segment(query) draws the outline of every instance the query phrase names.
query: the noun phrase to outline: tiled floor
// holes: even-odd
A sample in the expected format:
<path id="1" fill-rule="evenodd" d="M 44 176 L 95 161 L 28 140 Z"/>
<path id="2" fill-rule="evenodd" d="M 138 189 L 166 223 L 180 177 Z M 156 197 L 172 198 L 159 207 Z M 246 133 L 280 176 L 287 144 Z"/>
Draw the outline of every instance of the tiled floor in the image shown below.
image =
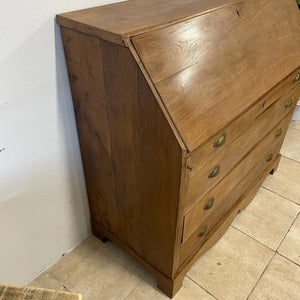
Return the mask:
<path id="1" fill-rule="evenodd" d="M 283 156 L 279 167 L 274 176 L 269 175 L 252 203 L 241 213 L 237 216 L 232 225 L 220 241 L 194 264 L 188 273 L 183 283 L 183 287 L 173 299 L 200 299 L 206 300 L 221 299 L 238 300 L 247 299 L 252 300 L 261 299 L 300 300 L 300 145 L 300 122 L 291 124 L 283 147 L 281 152 Z M 156 288 L 156 282 L 153 276 L 128 255 L 110 242 L 104 244 L 91 236 L 47 271 L 34 280 L 30 285 L 61 290 L 67 290 L 83 294 L 84 300 L 113 299 L 125 299 L 129 300 L 138 299 L 169 299 Z"/>

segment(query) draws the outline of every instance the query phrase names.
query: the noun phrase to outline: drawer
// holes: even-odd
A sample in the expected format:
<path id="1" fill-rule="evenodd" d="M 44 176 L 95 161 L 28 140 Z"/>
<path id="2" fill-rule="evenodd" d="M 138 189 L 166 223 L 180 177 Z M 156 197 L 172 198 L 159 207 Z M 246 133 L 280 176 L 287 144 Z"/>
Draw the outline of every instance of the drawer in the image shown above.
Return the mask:
<path id="1" fill-rule="evenodd" d="M 235 168 L 230 173 L 227 177 L 205 196 L 200 200 L 185 214 L 183 226 L 181 253 L 181 259 L 184 260 L 197 246 L 203 242 L 206 236 L 218 221 L 234 204 L 245 190 L 247 190 L 260 175 L 265 170 L 269 168 L 279 152 L 286 132 L 288 128 L 291 114 L 289 114 L 254 150 Z M 279 137 L 275 137 L 279 127 L 282 129 L 282 135 Z M 207 203 L 215 198 L 212 206 Z"/>
<path id="2" fill-rule="evenodd" d="M 220 131 L 213 135 L 205 142 L 196 149 L 192 154 L 194 158 L 198 162 L 198 166 L 200 167 L 217 154 L 227 148 L 232 141 L 233 141 L 253 124 L 259 116 L 281 97 L 282 97 L 289 93 L 293 93 L 298 94 L 298 98 L 300 95 L 300 80 L 298 81 L 295 80 L 300 72 L 300 67 L 284 80 L 265 95 L 263 96 L 252 106 L 243 114 L 239 116 L 234 120 L 227 125 Z M 216 146 L 216 143 L 223 134 L 226 134 L 226 139 L 225 143 L 220 146 Z M 295 91 L 290 91 L 293 89 Z"/>
<path id="3" fill-rule="evenodd" d="M 186 259 L 181 258 L 181 264 L 178 270 L 180 272 L 186 268 L 190 263 L 191 261 L 195 261 L 198 257 L 207 251 L 221 238 L 235 218 L 238 212 L 242 210 L 249 204 L 256 194 L 270 171 L 270 168 L 267 168 L 248 190 L 246 190 L 234 204 L 230 209 L 218 222 L 214 228 L 207 236 L 203 243 L 198 245 L 190 254 Z M 279 154 L 273 161 L 271 168 L 276 169 L 280 161 L 281 155 Z"/>
<path id="4" fill-rule="evenodd" d="M 220 150 L 216 155 L 205 164 L 203 164 L 203 158 L 197 153 L 189 157 L 188 164 L 190 169 L 189 174 L 188 186 L 185 199 L 184 207 L 188 207 L 202 195 L 211 189 L 226 176 L 235 165 L 252 150 L 259 141 L 266 135 L 287 115 L 293 111 L 298 99 L 300 92 L 299 86 L 297 86 L 279 99 L 279 100 L 269 107 L 266 111 L 253 121 L 251 126 L 242 134 L 233 141 Z M 280 128 L 278 128 L 277 136 L 281 134 Z M 224 135 L 230 136 L 225 129 Z"/>

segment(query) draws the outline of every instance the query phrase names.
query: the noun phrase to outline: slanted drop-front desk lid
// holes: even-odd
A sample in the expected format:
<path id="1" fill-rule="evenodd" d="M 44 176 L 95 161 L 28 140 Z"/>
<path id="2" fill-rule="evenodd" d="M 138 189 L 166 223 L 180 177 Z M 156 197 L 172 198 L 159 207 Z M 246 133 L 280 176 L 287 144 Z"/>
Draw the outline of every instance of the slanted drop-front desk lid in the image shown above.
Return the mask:
<path id="1" fill-rule="evenodd" d="M 300 51 L 299 14 L 295 7 L 295 2 L 288 0 L 273 1 L 265 0 L 252 0 L 229 5 L 216 10 L 179 23 L 132 37 L 133 43 L 147 71 L 188 150 L 193 151 L 210 137 L 252 105 L 259 97 L 267 92 L 300 65 Z"/>

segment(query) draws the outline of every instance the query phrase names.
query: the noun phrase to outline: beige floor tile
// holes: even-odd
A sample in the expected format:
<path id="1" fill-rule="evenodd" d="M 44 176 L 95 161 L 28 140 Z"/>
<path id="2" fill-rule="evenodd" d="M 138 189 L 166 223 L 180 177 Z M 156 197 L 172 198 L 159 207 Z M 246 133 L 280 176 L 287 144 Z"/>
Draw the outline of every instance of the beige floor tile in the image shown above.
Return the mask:
<path id="1" fill-rule="evenodd" d="M 50 269 L 51 272 L 73 292 L 81 293 L 84 300 L 118 299 L 122 299 L 128 295 L 143 279 L 147 271 L 136 261 L 118 247 L 110 242 L 104 244 L 92 237 L 73 250 Z"/>
<path id="2" fill-rule="evenodd" d="M 264 182 L 263 186 L 275 192 L 280 195 L 297 203 L 300 204 L 300 163 L 294 161 L 284 157 L 282 157 L 278 168 L 274 175 L 269 175 Z"/>
<path id="3" fill-rule="evenodd" d="M 252 289 L 267 265 L 273 256 L 274 252 L 236 229 L 230 227 L 220 241 L 204 255 L 197 260 L 188 273 L 189 277 L 212 294 L 218 299 L 241 300 L 246 298 Z"/>
<path id="4" fill-rule="evenodd" d="M 300 162 L 300 131 L 292 128 L 289 128 L 282 147 L 280 153 L 284 156 Z"/>
<path id="5" fill-rule="evenodd" d="M 29 284 L 28 285 L 28 286 L 42 288 L 51 289 L 55 290 L 68 291 L 68 290 L 63 284 L 58 281 L 54 275 L 50 272 L 45 272 L 47 273 L 44 273 L 39 276 Z"/>
<path id="6" fill-rule="evenodd" d="M 152 300 L 157 300 L 170 299 L 157 288 L 157 284 L 155 279 L 152 275 L 148 275 L 131 293 L 125 300 L 139 300 L 143 299 Z M 183 286 L 175 296 L 172 300 L 180 300 L 178 299 L 187 300 L 197 299 L 206 300 L 214 300 L 215 298 L 210 295 L 204 290 L 196 284 L 193 281 L 186 277 L 183 282 Z"/>
<path id="7" fill-rule="evenodd" d="M 240 230 L 274 250 L 276 251 L 281 241 L 293 222 L 300 210 L 300 206 L 273 193 L 263 188 L 261 188 L 249 206 L 237 216 L 232 225 L 236 228 Z"/>
<path id="8" fill-rule="evenodd" d="M 248 300 L 268 300 L 299 300 L 300 296 L 300 267 L 280 256 L 276 255 L 261 278 L 253 292 L 250 296 Z"/>
<path id="9" fill-rule="evenodd" d="M 300 121 L 293 121 L 290 123 L 290 127 L 300 131 Z"/>
<path id="10" fill-rule="evenodd" d="M 300 215 L 299 215 L 285 238 L 279 248 L 278 252 L 296 263 L 300 265 Z"/>

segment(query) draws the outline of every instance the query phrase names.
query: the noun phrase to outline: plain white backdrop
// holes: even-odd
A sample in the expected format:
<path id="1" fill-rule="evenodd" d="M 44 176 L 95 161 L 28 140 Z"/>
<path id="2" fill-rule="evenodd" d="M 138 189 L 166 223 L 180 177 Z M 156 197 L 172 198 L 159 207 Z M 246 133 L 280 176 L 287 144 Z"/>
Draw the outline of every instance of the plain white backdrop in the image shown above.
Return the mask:
<path id="1" fill-rule="evenodd" d="M 0 283 L 26 284 L 60 258 L 62 254 L 74 247 L 90 234 L 89 212 L 79 147 L 68 79 L 59 28 L 55 21 L 55 14 L 110 3 L 115 1 L 97 0 L 54 0 L 50 1 L 34 0 L 12 0 L 10 1 L 1 1 L 0 20 Z"/>

